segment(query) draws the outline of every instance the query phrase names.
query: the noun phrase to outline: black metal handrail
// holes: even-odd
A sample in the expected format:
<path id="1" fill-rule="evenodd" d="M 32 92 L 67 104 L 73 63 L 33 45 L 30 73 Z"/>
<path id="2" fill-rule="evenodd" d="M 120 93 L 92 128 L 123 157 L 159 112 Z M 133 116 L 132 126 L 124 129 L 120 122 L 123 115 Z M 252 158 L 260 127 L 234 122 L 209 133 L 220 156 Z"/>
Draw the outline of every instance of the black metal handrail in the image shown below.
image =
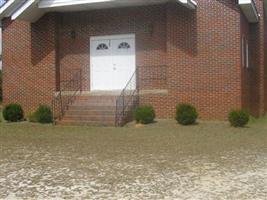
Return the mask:
<path id="1" fill-rule="evenodd" d="M 116 102 L 116 111 L 115 124 L 118 128 L 118 126 L 122 126 L 128 122 L 132 120 L 134 108 L 135 109 L 139 103 L 139 95 L 138 76 L 138 70 L 136 70 L 133 74 L 123 90 L 122 90 L 121 94 L 117 97 Z"/>
<path id="2" fill-rule="evenodd" d="M 55 92 L 52 102 L 52 108 L 53 118 L 54 124 L 57 120 L 61 120 L 69 106 L 73 103 L 78 93 L 82 91 L 82 70 L 80 69 L 75 69 L 71 70 L 66 70 L 69 72 L 69 76 L 71 76 L 71 78 L 67 80 L 64 80 L 60 81 L 60 87 L 59 91 Z"/>

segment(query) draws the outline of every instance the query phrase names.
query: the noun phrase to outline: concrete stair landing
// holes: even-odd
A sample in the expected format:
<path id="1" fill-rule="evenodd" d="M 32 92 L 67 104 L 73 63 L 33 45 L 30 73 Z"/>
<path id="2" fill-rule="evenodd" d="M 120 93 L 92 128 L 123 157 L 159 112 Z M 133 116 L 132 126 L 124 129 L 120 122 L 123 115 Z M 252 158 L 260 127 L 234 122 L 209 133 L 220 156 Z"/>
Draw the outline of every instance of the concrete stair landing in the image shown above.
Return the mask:
<path id="1" fill-rule="evenodd" d="M 58 122 L 58 124 L 63 125 L 77 125 L 82 126 L 80 125 L 99 126 L 115 126 L 116 108 L 116 102 L 117 96 L 102 96 L 97 95 L 95 96 L 78 96 L 73 104 L 69 106 L 69 107 L 64 116 L 62 120 Z"/>

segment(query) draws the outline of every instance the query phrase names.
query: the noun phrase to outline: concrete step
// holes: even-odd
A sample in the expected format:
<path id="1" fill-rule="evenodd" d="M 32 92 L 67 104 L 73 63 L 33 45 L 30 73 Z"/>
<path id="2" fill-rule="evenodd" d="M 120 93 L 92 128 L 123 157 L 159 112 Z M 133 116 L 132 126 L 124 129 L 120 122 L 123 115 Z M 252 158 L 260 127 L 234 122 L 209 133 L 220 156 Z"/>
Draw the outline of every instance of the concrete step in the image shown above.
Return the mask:
<path id="1" fill-rule="evenodd" d="M 117 99 L 118 98 L 110 97 L 77 97 L 76 100 L 78 102 L 89 102 L 96 103 L 94 102 L 98 103 L 100 102 L 104 103 L 102 102 L 116 103 Z"/>
<path id="2" fill-rule="evenodd" d="M 92 110 L 88 109 L 90 110 L 83 109 L 81 110 L 69 109 L 65 114 L 65 116 L 79 115 L 84 116 L 88 116 L 103 115 L 114 116 L 116 114 L 115 110 L 96 110 L 90 109 Z"/>
<path id="3" fill-rule="evenodd" d="M 65 115 L 64 118 L 66 120 L 84 121 L 102 121 L 100 122 L 104 121 L 113 122 L 115 121 L 115 115 Z"/>
<path id="4" fill-rule="evenodd" d="M 77 96 L 76 101 L 91 102 L 113 102 L 115 103 L 117 99 L 117 97 L 93 97 L 95 96 L 90 97 L 86 97 L 80 96 L 82 97 L 78 97 Z"/>
<path id="5" fill-rule="evenodd" d="M 106 122 L 100 121 L 90 121 L 82 120 L 78 121 L 74 120 L 68 120 L 64 119 L 60 121 L 56 124 L 67 126 L 94 126 L 109 127 L 113 127 L 115 126 L 115 122 L 108 122 L 104 121 Z"/>
<path id="6" fill-rule="evenodd" d="M 70 105 L 63 118 L 64 119 L 57 123 L 63 125 L 76 125 L 81 126 L 79 125 L 100 126 L 115 126 L 116 108 L 116 101 L 117 97 L 115 96 L 78 96 L 75 100 L 75 102 L 71 105 Z"/>
<path id="7" fill-rule="evenodd" d="M 116 99 L 119 97 L 117 96 L 112 96 L 106 95 L 96 96 L 92 96 L 88 95 L 90 96 L 77 96 L 76 99 Z"/>
<path id="8" fill-rule="evenodd" d="M 74 106 L 96 106 L 94 107 L 99 106 L 114 106 L 115 108 L 116 104 L 117 103 L 105 102 L 82 102 L 76 101 L 71 105 Z"/>
<path id="9" fill-rule="evenodd" d="M 89 111 L 87 112 L 92 111 L 114 111 L 115 113 L 116 109 L 116 106 L 102 106 L 104 105 L 100 106 L 98 105 L 94 106 L 80 105 L 73 105 L 69 106 L 69 107 L 68 111 Z"/>

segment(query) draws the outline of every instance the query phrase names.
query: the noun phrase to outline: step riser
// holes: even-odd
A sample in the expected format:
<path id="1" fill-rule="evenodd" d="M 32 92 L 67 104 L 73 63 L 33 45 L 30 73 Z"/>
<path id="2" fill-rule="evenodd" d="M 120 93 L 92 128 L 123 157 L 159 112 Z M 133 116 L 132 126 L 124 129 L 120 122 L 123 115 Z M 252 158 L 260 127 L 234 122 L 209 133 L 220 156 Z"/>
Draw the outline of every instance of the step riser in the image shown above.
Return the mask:
<path id="1" fill-rule="evenodd" d="M 71 112 L 71 113 L 78 112 L 86 114 L 90 114 L 93 113 L 98 114 L 102 113 L 106 114 L 104 113 L 111 114 L 116 114 L 117 109 L 115 107 L 113 108 L 109 108 L 109 109 L 102 107 L 91 107 L 79 106 L 77 107 L 70 107 L 67 111 L 66 113 Z M 132 112 L 134 111 L 130 108 L 128 108 L 128 109 L 124 111 L 127 112 Z M 122 111 L 122 108 L 118 108 L 118 112 Z"/>
<path id="2" fill-rule="evenodd" d="M 65 115 L 66 116 L 78 115 L 83 116 L 97 116 L 95 115 L 100 116 L 113 116 L 117 113 L 115 111 L 99 110 L 98 111 L 90 110 L 92 111 L 88 110 L 90 111 L 86 110 L 68 110 Z"/>
<path id="3" fill-rule="evenodd" d="M 106 103 L 84 103 L 76 102 L 71 105 L 73 106 L 79 106 L 94 107 L 116 107 L 116 104 Z"/>
<path id="4" fill-rule="evenodd" d="M 98 98 L 92 99 L 89 98 L 85 99 L 86 98 L 82 99 L 79 98 L 77 99 L 78 98 L 74 99 L 78 102 L 107 102 L 116 103 L 117 101 L 117 99 L 110 99 L 100 98 L 96 99 Z M 128 98 L 123 99 L 126 101 L 131 100 Z"/>
<path id="5" fill-rule="evenodd" d="M 107 127 L 114 127 L 115 125 L 115 123 L 114 122 L 110 123 L 97 122 L 91 121 L 92 122 L 84 121 L 78 121 L 80 122 L 72 121 L 63 120 L 57 123 L 58 125 L 69 126 L 92 126 Z"/>
<path id="6" fill-rule="evenodd" d="M 75 105 L 71 105 L 68 110 L 79 110 L 94 111 L 115 111 L 116 109 L 116 107 L 114 106 L 83 106 Z"/>
<path id="7" fill-rule="evenodd" d="M 101 98 L 97 99 L 76 99 L 76 101 L 81 102 L 107 102 L 116 103 L 116 99 L 106 99 Z"/>
<path id="8" fill-rule="evenodd" d="M 78 99 L 105 99 L 109 100 L 110 99 L 115 100 L 119 97 L 115 96 L 79 96 L 75 98 Z"/>
<path id="9" fill-rule="evenodd" d="M 114 115 L 116 114 L 112 115 L 106 115 L 104 114 L 100 115 L 102 114 L 98 115 L 100 114 L 96 115 L 80 115 L 74 114 L 76 115 L 71 115 L 67 113 L 66 114 L 64 117 L 65 119 L 69 118 L 76 119 L 84 120 L 82 119 L 89 120 L 91 121 L 92 119 L 93 121 L 98 120 L 114 120 L 116 116 Z"/>
<path id="10" fill-rule="evenodd" d="M 76 101 L 81 102 L 110 102 L 115 103 L 116 101 L 117 100 L 107 99 L 76 99 Z"/>
<path id="11" fill-rule="evenodd" d="M 114 122 L 115 120 L 115 116 L 79 116 L 75 115 L 77 116 L 65 116 L 64 119 L 67 120 L 82 121 L 101 121 Z"/>

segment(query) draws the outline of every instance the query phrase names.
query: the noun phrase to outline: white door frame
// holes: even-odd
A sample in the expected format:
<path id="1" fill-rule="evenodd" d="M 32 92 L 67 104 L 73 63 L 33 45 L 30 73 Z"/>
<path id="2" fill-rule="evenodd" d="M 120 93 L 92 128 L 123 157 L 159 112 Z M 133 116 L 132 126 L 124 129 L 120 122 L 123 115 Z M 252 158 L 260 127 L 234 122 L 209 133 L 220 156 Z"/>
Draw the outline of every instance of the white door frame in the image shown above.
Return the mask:
<path id="1" fill-rule="evenodd" d="M 98 36 L 94 36 L 90 37 L 90 71 L 89 69 L 90 73 L 90 91 L 92 91 L 93 80 L 92 65 L 92 52 L 91 54 L 92 47 L 92 43 L 93 41 L 104 40 L 110 40 L 115 39 L 113 40 L 120 39 L 134 39 L 134 41 L 135 47 L 136 45 L 136 38 L 135 34 L 121 34 L 116 35 L 110 35 Z M 136 53 L 135 54 L 135 60 L 136 58 Z M 135 71 L 136 69 L 136 64 L 135 65 Z M 135 52 L 136 51 L 136 47 L 135 48 Z M 136 59 L 135 62 L 136 63 Z"/>
<path id="2" fill-rule="evenodd" d="M 127 39 L 132 38 L 130 39 L 135 39 L 135 34 L 123 34 L 119 35 L 119 34 L 117 35 L 112 35 L 98 36 L 94 36 L 90 37 L 90 42 L 92 41 L 99 40 L 103 40 L 118 39 Z"/>

